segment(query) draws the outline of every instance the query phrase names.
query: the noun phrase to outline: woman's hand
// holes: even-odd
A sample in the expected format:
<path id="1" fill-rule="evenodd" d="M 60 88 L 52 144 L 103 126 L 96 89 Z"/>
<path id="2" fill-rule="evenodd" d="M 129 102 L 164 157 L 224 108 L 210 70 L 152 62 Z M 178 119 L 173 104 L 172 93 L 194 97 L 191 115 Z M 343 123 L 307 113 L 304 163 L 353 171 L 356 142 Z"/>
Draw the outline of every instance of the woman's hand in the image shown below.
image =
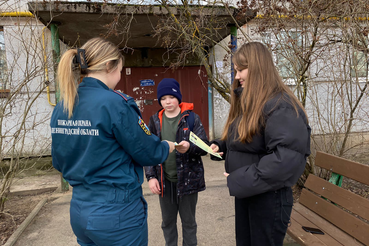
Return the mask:
<path id="1" fill-rule="evenodd" d="M 182 154 L 187 152 L 190 147 L 190 143 L 187 141 L 181 141 L 180 143 L 175 146 L 176 150 L 181 153 L 182 153 Z"/>
<path id="2" fill-rule="evenodd" d="M 169 141 L 165 140 L 163 141 L 166 141 L 169 145 L 169 153 L 173 152 L 174 148 L 175 150 L 175 146 L 174 142 Z"/>
<path id="3" fill-rule="evenodd" d="M 161 194 L 161 191 L 159 183 L 157 179 L 155 178 L 151 178 L 153 179 L 150 179 L 148 183 L 149 183 L 149 187 L 152 193 L 155 194 Z"/>

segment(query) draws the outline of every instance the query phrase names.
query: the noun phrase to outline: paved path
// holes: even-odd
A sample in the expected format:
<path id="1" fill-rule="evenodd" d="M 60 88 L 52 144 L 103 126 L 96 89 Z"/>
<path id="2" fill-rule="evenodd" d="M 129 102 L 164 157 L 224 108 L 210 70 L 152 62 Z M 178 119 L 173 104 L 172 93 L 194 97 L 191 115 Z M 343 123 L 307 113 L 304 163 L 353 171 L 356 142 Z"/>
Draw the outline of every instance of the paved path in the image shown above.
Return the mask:
<path id="1" fill-rule="evenodd" d="M 198 245 L 203 246 L 207 245 L 212 246 L 235 246 L 234 231 L 234 198 L 230 197 L 226 185 L 226 181 L 223 175 L 224 169 L 224 162 L 214 162 L 207 156 L 204 157 L 205 175 L 207 189 L 199 194 L 197 210 L 198 236 Z M 17 246 L 78 246 L 76 239 L 71 229 L 69 222 L 69 204 L 71 197 L 71 191 L 64 193 L 53 193 L 54 200 L 46 204 L 41 210 L 32 223 L 28 226 L 14 245 Z M 143 188 L 145 197 L 148 203 L 149 246 L 161 246 L 165 245 L 161 227 L 161 214 L 157 195 L 152 195 L 148 188 L 148 183 L 144 181 Z M 58 175 L 54 175 L 54 181 L 47 181 L 53 184 L 60 181 Z M 179 228 L 180 242 L 181 238 L 180 222 Z"/>

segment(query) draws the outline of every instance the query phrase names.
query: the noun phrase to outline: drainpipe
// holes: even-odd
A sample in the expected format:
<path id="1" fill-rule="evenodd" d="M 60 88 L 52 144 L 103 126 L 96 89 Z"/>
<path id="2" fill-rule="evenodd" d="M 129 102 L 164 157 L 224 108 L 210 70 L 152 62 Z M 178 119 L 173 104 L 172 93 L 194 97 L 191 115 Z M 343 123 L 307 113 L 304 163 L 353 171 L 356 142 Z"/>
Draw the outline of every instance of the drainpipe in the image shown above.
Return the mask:
<path id="1" fill-rule="evenodd" d="M 58 102 L 60 98 L 60 93 L 58 89 L 58 83 L 57 85 L 56 75 L 57 67 L 59 63 L 60 59 L 60 48 L 59 35 L 58 28 L 57 24 L 53 23 L 51 23 L 50 26 L 51 33 L 52 49 L 53 58 L 54 68 L 54 80 L 56 81 L 55 85 L 56 91 L 55 97 L 56 95 L 56 102 Z"/>
<path id="2" fill-rule="evenodd" d="M 234 72 L 233 55 L 234 53 L 237 49 L 237 27 L 235 26 L 231 26 L 230 30 L 231 34 L 231 83 L 233 83 L 234 79 Z"/>
<path id="3" fill-rule="evenodd" d="M 45 43 L 45 34 L 44 32 L 47 27 L 45 26 L 42 31 L 42 43 L 43 47 L 44 61 L 45 79 L 46 79 L 45 84 L 47 85 L 46 90 L 47 88 L 47 97 L 48 101 L 51 106 L 56 106 L 56 104 L 51 102 L 50 96 L 50 92 L 49 83 L 50 85 L 49 76 L 47 62 L 46 48 Z"/>
<path id="4" fill-rule="evenodd" d="M 51 32 L 52 49 L 54 68 L 54 80 L 56 81 L 55 86 L 56 94 L 55 92 L 56 102 L 58 102 L 60 98 L 60 93 L 58 87 L 58 83 L 56 77 L 56 73 L 58 64 L 60 60 L 60 48 L 59 35 L 58 28 L 57 24 L 51 22 L 50 26 Z M 63 178 L 62 174 L 60 175 L 61 179 L 61 191 L 64 192 L 69 190 L 69 185 L 67 181 Z"/>
<path id="5" fill-rule="evenodd" d="M 208 112 L 209 130 L 209 139 L 210 141 L 214 140 L 214 131 L 213 124 L 214 126 L 213 111 L 213 88 L 210 81 L 208 79 Z"/>

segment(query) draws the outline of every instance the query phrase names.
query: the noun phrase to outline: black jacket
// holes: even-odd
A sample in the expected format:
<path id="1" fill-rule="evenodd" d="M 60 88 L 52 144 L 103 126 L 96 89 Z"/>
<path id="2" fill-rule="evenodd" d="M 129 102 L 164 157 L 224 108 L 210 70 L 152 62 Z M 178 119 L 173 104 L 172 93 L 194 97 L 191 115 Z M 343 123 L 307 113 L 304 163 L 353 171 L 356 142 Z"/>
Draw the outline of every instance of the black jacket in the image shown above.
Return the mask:
<path id="1" fill-rule="evenodd" d="M 237 130 L 238 125 L 237 120 L 229 127 L 228 137 L 226 141 L 215 140 L 214 142 L 219 146 L 220 152 L 224 152 L 225 166 L 226 172 L 230 174 L 227 179 L 227 184 L 231 195 L 240 198 L 244 198 L 279 189 L 285 187 L 290 187 L 295 184 L 305 168 L 306 159 L 310 154 L 310 138 L 311 130 L 307 122 L 307 118 L 301 108 L 298 117 L 295 110 L 290 103 L 279 94 L 267 102 L 264 108 L 265 121 L 265 125 L 250 143 L 242 143 L 235 140 L 239 136 Z"/>
<path id="2" fill-rule="evenodd" d="M 190 130 L 187 121 L 187 117 L 193 108 L 193 103 L 180 103 L 181 111 L 181 118 L 178 124 L 176 136 L 176 142 L 179 143 L 183 140 L 190 142 L 190 148 L 186 153 L 182 154 L 176 151 L 177 177 L 178 178 L 177 189 L 177 194 L 179 197 L 205 190 L 204 169 L 201 156 L 206 155 L 207 153 L 189 141 Z M 161 185 L 163 195 L 165 190 L 163 179 L 164 176 L 162 166 L 161 164 L 156 166 L 152 166 L 145 168 L 145 172 L 147 180 L 154 178 L 158 179 L 158 180 Z M 150 131 L 161 138 L 161 126 L 162 116 L 164 112 L 164 108 L 150 118 L 149 127 Z M 194 121 L 193 132 L 206 143 L 209 144 L 204 128 L 198 115 L 194 113 Z"/>

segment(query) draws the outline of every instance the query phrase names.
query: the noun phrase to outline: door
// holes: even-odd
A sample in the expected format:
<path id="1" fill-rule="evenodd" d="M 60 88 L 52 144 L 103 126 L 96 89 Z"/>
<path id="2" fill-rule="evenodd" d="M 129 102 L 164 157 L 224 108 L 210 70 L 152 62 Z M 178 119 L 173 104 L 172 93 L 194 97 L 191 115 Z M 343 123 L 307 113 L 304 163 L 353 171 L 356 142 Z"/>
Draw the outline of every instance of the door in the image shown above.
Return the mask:
<path id="1" fill-rule="evenodd" d="M 194 103 L 194 112 L 199 115 L 207 134 L 209 130 L 208 123 L 208 103 L 207 74 L 205 68 L 202 66 L 193 66 L 189 67 L 185 67 L 174 70 L 163 67 L 141 67 L 128 68 L 124 67 L 122 71 L 122 76 L 121 80 L 115 88 L 133 97 L 138 106 L 141 111 L 145 123 L 148 124 L 151 116 L 158 111 L 161 107 L 158 102 L 157 97 L 157 86 L 163 78 L 175 78 L 179 83 L 182 96 L 182 102 Z"/>

